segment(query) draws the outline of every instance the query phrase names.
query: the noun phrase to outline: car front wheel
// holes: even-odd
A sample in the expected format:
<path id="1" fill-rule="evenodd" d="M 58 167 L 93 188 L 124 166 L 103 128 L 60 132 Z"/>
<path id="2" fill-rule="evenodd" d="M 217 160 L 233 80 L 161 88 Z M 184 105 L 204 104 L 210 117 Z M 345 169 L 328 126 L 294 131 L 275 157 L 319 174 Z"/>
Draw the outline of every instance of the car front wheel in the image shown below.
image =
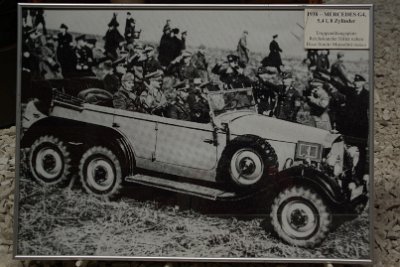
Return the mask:
<path id="1" fill-rule="evenodd" d="M 331 214 L 328 207 L 320 196 L 310 188 L 299 186 L 292 186 L 294 187 L 287 188 L 276 197 L 272 205 L 270 217 L 272 225 L 278 236 L 290 244 L 302 247 L 312 248 L 322 242 L 325 238 L 331 227 L 332 221 Z"/>
<path id="2" fill-rule="evenodd" d="M 29 166 L 32 174 L 35 179 L 42 184 L 55 185 L 64 185 L 68 180 L 71 173 L 71 157 L 67 145 L 57 137 L 50 135 L 40 136 L 32 145 L 29 160 Z"/>
<path id="3" fill-rule="evenodd" d="M 120 187 L 122 179 L 122 173 L 120 161 L 114 153 L 110 149 L 100 146 L 94 146 L 86 151 L 83 155 L 80 162 L 80 175 L 84 189 L 89 193 L 99 196 L 110 196 L 116 194 Z"/>

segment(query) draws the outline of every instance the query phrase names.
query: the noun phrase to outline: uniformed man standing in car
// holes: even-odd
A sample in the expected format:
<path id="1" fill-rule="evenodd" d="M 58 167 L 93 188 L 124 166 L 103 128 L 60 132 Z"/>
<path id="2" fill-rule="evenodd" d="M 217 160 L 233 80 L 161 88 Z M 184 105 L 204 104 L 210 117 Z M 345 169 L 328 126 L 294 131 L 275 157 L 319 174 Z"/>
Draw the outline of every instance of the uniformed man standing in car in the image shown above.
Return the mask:
<path id="1" fill-rule="evenodd" d="M 180 120 L 190 121 L 191 117 L 190 114 L 190 110 L 189 106 L 187 102 L 188 95 L 187 88 L 180 88 L 182 89 L 177 89 L 175 100 L 171 103 L 170 103 L 167 114 L 167 117 Z"/>
<path id="2" fill-rule="evenodd" d="M 288 72 L 284 72 L 282 75 L 282 85 L 277 87 L 276 86 L 278 100 L 276 102 L 276 108 L 274 109 L 274 113 L 277 118 L 289 121 L 295 122 L 297 113 L 299 110 L 301 105 L 300 98 L 301 98 L 299 93 L 293 86 L 293 81 L 292 74 Z"/>
<path id="3" fill-rule="evenodd" d="M 137 107 L 136 103 L 137 97 L 134 91 L 134 75 L 131 73 L 128 73 L 124 74 L 121 80 L 121 86 L 118 91 L 114 94 L 113 99 L 113 104 L 114 108 L 126 110 L 131 111 L 136 111 Z"/>

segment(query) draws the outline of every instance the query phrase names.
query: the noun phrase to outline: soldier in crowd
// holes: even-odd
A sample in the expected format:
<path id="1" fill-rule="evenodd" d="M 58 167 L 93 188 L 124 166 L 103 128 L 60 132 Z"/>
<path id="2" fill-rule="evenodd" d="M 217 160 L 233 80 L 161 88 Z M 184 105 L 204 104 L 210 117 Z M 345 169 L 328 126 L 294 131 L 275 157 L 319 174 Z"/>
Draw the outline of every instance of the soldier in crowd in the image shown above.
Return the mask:
<path id="1" fill-rule="evenodd" d="M 245 66 L 243 62 L 239 62 L 239 58 L 235 55 L 227 55 L 227 62 L 221 63 L 223 64 L 218 63 L 213 67 L 212 72 L 218 75 L 220 79 L 225 85 L 226 89 L 241 88 L 246 87 L 251 85 L 251 81 L 244 73 Z"/>
<path id="2" fill-rule="evenodd" d="M 103 76 L 104 89 L 112 94 L 116 93 L 116 92 L 120 87 L 120 80 L 118 76 L 114 74 L 111 60 L 108 60 L 103 63 L 104 78 Z"/>
<path id="3" fill-rule="evenodd" d="M 307 49 L 307 55 L 306 59 L 303 60 L 303 63 L 307 63 L 308 67 L 309 70 L 315 66 L 316 66 L 317 58 L 317 50 L 315 49 Z"/>
<path id="4" fill-rule="evenodd" d="M 317 54 L 316 67 L 316 71 L 319 72 L 327 74 L 329 74 L 330 63 L 329 60 L 329 50 L 319 50 Z"/>
<path id="5" fill-rule="evenodd" d="M 323 86 L 324 89 L 328 94 L 330 98 L 328 114 L 329 114 L 332 129 L 336 130 L 341 133 L 345 130 L 344 125 L 344 123 L 346 119 L 346 99 L 345 95 L 341 93 L 331 84 L 327 82 L 325 82 Z"/>
<path id="6" fill-rule="evenodd" d="M 273 111 L 276 106 L 278 87 L 274 81 L 277 78 L 276 71 L 265 70 L 264 68 L 259 68 L 257 74 L 258 81 L 253 84 L 253 91 L 255 99 L 258 104 L 258 110 L 259 114 L 263 114 L 269 116 L 274 116 Z"/>
<path id="7" fill-rule="evenodd" d="M 143 60 L 142 69 L 143 67 L 143 76 L 145 76 L 156 71 L 162 71 L 163 68 L 159 61 L 156 59 L 155 55 L 154 46 L 150 45 L 146 45 L 143 52 L 145 57 L 145 60 Z"/>
<path id="8" fill-rule="evenodd" d="M 201 79 L 195 79 L 193 83 L 192 87 L 187 98 L 187 102 L 190 110 L 190 113 L 191 121 L 196 122 L 203 123 L 207 123 L 210 121 L 210 117 L 209 113 L 210 111 L 207 99 L 201 87 L 200 88 L 201 83 Z"/>
<path id="9" fill-rule="evenodd" d="M 344 53 L 340 52 L 338 52 L 336 61 L 331 67 L 330 76 L 331 74 L 331 82 L 337 89 L 341 90 L 351 85 L 351 81 L 348 77 L 347 75 L 347 71 L 343 61 Z"/>
<path id="10" fill-rule="evenodd" d="M 183 31 L 181 34 L 181 44 L 180 48 L 181 52 L 184 50 L 186 50 L 186 43 L 187 35 L 187 31 Z"/>
<path id="11" fill-rule="evenodd" d="M 356 74 L 354 80 L 354 87 L 350 87 L 341 92 L 346 95 L 346 112 L 345 126 L 342 132 L 346 135 L 366 140 L 368 137 L 368 129 L 369 125 L 368 121 L 369 113 L 368 115 L 369 101 L 369 91 L 365 89 L 366 80 L 363 76 Z"/>
<path id="12" fill-rule="evenodd" d="M 175 98 L 170 104 L 167 113 L 167 117 L 180 120 L 190 121 L 191 119 L 191 114 L 189 106 L 187 102 L 188 95 L 187 88 L 185 87 L 183 88 L 179 88 L 177 89 Z"/>
<path id="13" fill-rule="evenodd" d="M 113 95 L 113 104 L 114 108 L 126 110 L 131 111 L 136 111 L 138 107 L 137 106 L 137 96 L 134 91 L 135 86 L 134 81 L 134 75 L 131 73 L 127 73 L 125 74 L 124 74 L 121 80 L 121 86 L 117 92 Z"/>
<path id="14" fill-rule="evenodd" d="M 242 35 L 242 36 L 239 40 L 237 47 L 237 54 L 239 58 L 240 62 L 244 63 L 245 65 L 248 64 L 249 60 L 249 49 L 247 46 L 247 40 L 248 32 L 249 31 L 245 30 Z"/>
<path id="15" fill-rule="evenodd" d="M 192 60 L 193 64 L 197 70 L 202 81 L 207 82 L 209 81 L 208 66 L 208 62 L 206 61 L 205 52 L 205 48 L 207 48 L 203 45 L 200 45 L 196 53 L 192 56 Z"/>
<path id="16" fill-rule="evenodd" d="M 161 38 L 159 48 L 159 55 L 158 59 L 162 66 L 168 67 L 171 62 L 177 57 L 180 55 L 181 51 L 181 40 L 176 36 L 179 32 L 179 28 L 175 28 L 171 30 L 166 30 L 162 37 Z"/>
<path id="17" fill-rule="evenodd" d="M 70 77 L 73 73 L 75 69 L 76 64 L 75 59 L 75 55 L 73 49 L 73 40 L 72 36 L 68 31 L 68 26 L 63 23 L 60 26 L 60 33 L 57 34 L 58 38 L 57 57 L 62 69 L 62 73 L 65 78 Z"/>
<path id="18" fill-rule="evenodd" d="M 270 44 L 269 47 L 269 51 L 270 49 L 269 55 L 265 58 L 263 59 L 262 63 L 263 67 L 269 67 L 267 66 L 275 67 L 280 74 L 281 72 L 281 66 L 283 66 L 283 65 L 280 54 L 282 51 L 282 50 L 277 42 L 278 34 L 274 34 L 276 35 L 273 35 L 273 39 Z"/>
<path id="19" fill-rule="evenodd" d="M 168 69 L 168 72 L 173 74 L 181 81 L 190 81 L 196 78 L 200 78 L 200 75 L 197 68 L 194 65 L 191 59 L 192 55 L 192 54 L 188 52 L 184 52 L 181 56 L 177 57 L 170 65 Z"/>
<path id="20" fill-rule="evenodd" d="M 330 100 L 328 93 L 324 90 L 323 86 L 323 82 L 319 81 L 315 81 L 311 83 L 311 89 L 310 93 L 307 97 L 307 103 L 310 108 L 310 113 L 312 126 L 322 129 L 331 130 L 331 125 L 330 118 L 328 113 Z"/>
<path id="21" fill-rule="evenodd" d="M 277 97 L 276 106 L 274 110 L 274 113 L 277 118 L 289 121 L 295 122 L 297 113 L 299 111 L 301 98 L 300 94 L 293 86 L 293 81 L 292 74 L 288 72 L 284 72 L 282 75 L 282 84 L 276 88 Z"/>
<path id="22" fill-rule="evenodd" d="M 90 69 L 92 65 L 93 61 L 93 57 L 92 52 L 86 45 L 86 37 L 84 34 L 75 38 L 75 39 L 77 43 L 75 48 L 76 66 L 76 70 L 78 75 L 81 76 L 85 76 L 90 75 L 92 74 Z"/>
<path id="23" fill-rule="evenodd" d="M 108 29 L 104 37 L 105 44 L 104 45 L 106 56 L 115 61 L 118 57 L 117 49 L 119 48 L 120 44 L 120 43 L 124 41 L 124 38 L 120 33 L 118 29 L 119 24 L 117 20 L 117 14 L 115 13 L 114 12 L 113 17 L 108 25 Z"/>
<path id="24" fill-rule="evenodd" d="M 47 79 L 58 79 L 62 78 L 61 69 L 60 65 L 57 61 L 56 56 L 55 46 L 53 38 L 49 36 L 47 36 L 44 40 L 44 45 L 40 46 L 37 53 L 39 60 L 39 70 L 42 78 Z"/>
<path id="25" fill-rule="evenodd" d="M 124 35 L 125 39 L 128 44 L 134 42 L 135 28 L 135 20 L 132 16 L 130 12 L 127 12 L 127 16 L 125 26 L 125 30 Z"/>
<path id="26" fill-rule="evenodd" d="M 167 18 L 166 23 L 163 28 L 163 34 L 169 34 L 169 33 L 171 29 L 170 23 L 171 21 L 172 20 L 168 19 Z"/>
<path id="27" fill-rule="evenodd" d="M 149 78 L 149 82 L 144 81 L 145 89 L 140 95 L 140 100 L 141 106 L 147 113 L 157 115 L 164 115 L 166 108 L 168 104 L 166 97 L 162 89 L 162 85 L 163 75 L 161 71 L 154 74 Z"/>

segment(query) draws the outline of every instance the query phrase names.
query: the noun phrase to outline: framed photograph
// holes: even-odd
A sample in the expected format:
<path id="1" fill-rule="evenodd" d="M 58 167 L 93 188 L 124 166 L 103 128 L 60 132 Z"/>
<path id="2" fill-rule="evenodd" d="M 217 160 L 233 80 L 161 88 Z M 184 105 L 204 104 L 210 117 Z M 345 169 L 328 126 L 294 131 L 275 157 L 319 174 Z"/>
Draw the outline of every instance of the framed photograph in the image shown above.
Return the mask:
<path id="1" fill-rule="evenodd" d="M 19 21 L 17 127 L 17 175 L 14 254 L 16 259 L 102 259 L 164 261 L 191 261 L 371 263 L 373 238 L 371 223 L 372 209 L 373 141 L 373 18 L 372 5 L 92 5 L 70 4 L 19 4 Z"/>

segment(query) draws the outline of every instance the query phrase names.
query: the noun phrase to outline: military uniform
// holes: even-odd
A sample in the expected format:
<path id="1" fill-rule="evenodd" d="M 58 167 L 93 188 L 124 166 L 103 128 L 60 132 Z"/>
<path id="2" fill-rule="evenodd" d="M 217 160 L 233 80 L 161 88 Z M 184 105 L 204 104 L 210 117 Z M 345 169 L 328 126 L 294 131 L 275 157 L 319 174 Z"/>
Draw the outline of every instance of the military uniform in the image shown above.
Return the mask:
<path id="1" fill-rule="evenodd" d="M 79 46 L 81 47 L 76 47 L 75 51 L 76 59 L 76 70 L 81 73 L 81 74 L 86 75 L 89 73 L 91 73 L 90 69 L 93 62 L 93 58 L 92 51 L 86 46 Z"/>
<path id="2" fill-rule="evenodd" d="M 299 93 L 296 89 L 291 86 L 287 89 L 282 85 L 281 85 L 277 87 L 278 89 L 278 102 L 277 107 L 275 111 L 275 114 L 277 118 L 289 121 L 291 121 L 295 122 L 297 113 L 299 111 L 300 105 L 300 98 L 301 98 Z"/>
<path id="3" fill-rule="evenodd" d="M 190 114 L 190 110 L 188 104 L 176 101 L 170 105 L 167 113 L 167 117 L 180 120 L 190 121 L 191 117 Z"/>
<path id="4" fill-rule="evenodd" d="M 163 113 L 163 109 L 166 107 L 167 103 L 166 97 L 164 93 L 160 90 L 158 90 L 154 88 L 148 88 L 148 89 L 142 92 L 140 96 L 140 102 L 142 106 L 143 109 L 150 113 L 154 114 L 159 115 Z"/>
<path id="5" fill-rule="evenodd" d="M 328 112 L 329 102 L 330 104 L 330 99 L 328 94 L 323 88 L 319 87 L 312 90 L 311 96 L 308 97 L 308 104 L 310 107 L 310 113 L 312 120 L 312 126 L 322 129 L 328 130 L 332 130 L 330 119 Z"/>
<path id="6" fill-rule="evenodd" d="M 121 87 L 113 96 L 113 104 L 114 108 L 126 110 L 131 111 L 136 111 L 137 107 L 135 103 L 136 98 L 135 94 Z"/>
<path id="7" fill-rule="evenodd" d="M 340 90 L 348 86 L 351 82 L 347 77 L 346 71 L 347 72 L 345 65 L 343 64 L 343 60 L 339 59 L 331 66 L 330 76 L 331 74 L 331 82 L 334 86 Z"/>
<path id="8" fill-rule="evenodd" d="M 57 57 L 62 69 L 62 73 L 64 77 L 67 77 L 71 75 L 74 71 L 75 66 L 76 64 L 75 59 L 75 55 L 73 49 L 71 45 L 73 39 L 71 34 L 67 33 L 63 34 L 64 33 L 58 33 L 58 38 Z"/>

